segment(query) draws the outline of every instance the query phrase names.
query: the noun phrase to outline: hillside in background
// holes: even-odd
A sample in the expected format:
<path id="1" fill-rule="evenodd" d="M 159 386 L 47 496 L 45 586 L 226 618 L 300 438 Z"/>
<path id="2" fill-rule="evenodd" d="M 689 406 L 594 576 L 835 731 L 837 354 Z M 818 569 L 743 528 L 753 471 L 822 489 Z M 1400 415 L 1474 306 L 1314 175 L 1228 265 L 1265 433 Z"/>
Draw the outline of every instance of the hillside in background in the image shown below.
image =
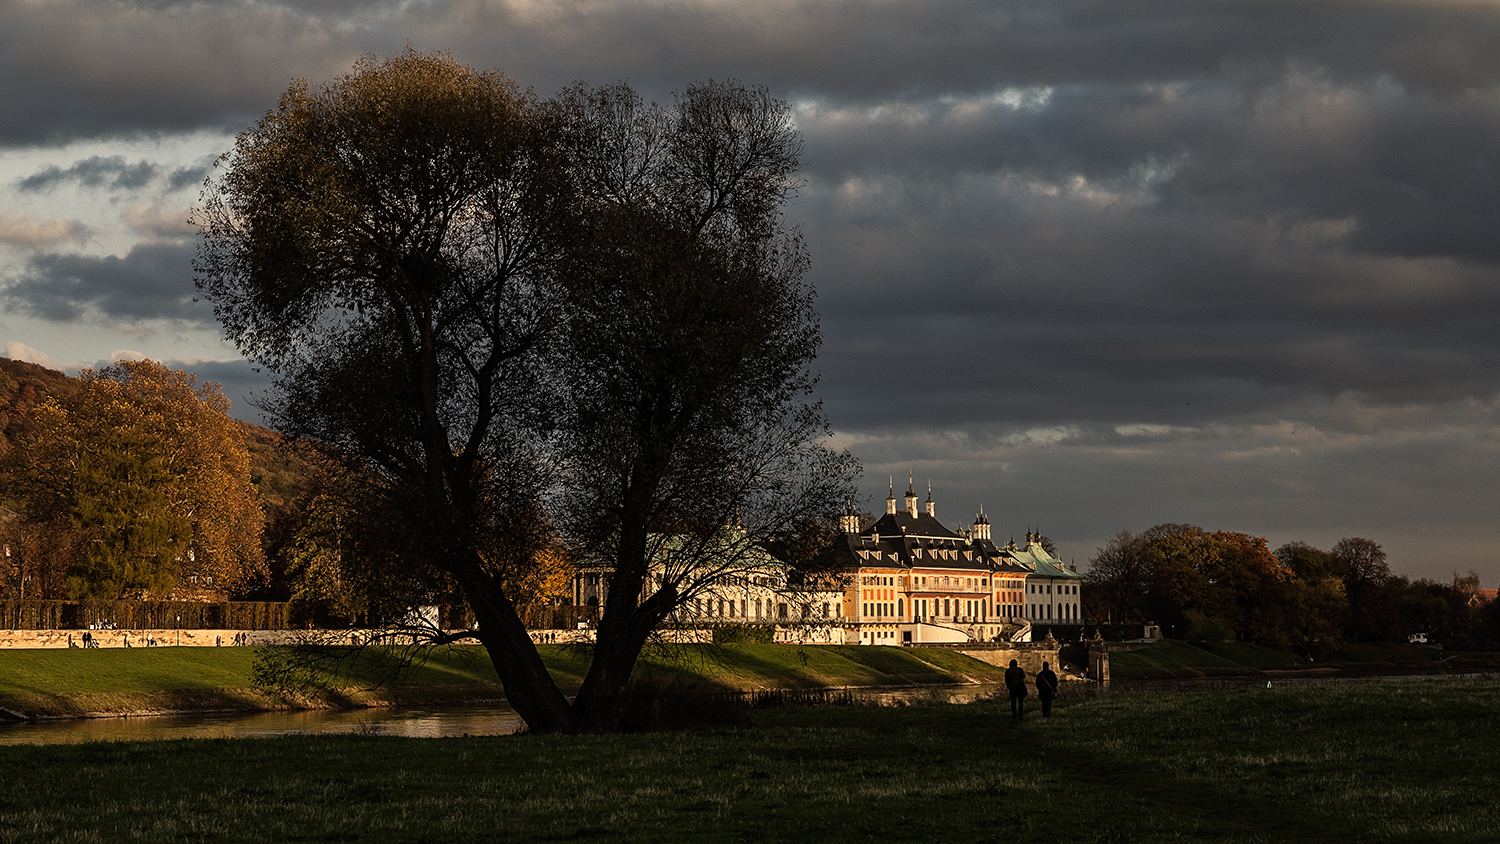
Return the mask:
<path id="1" fill-rule="evenodd" d="M 50 396 L 65 396 L 77 391 L 77 381 L 60 372 L 26 362 L 0 358 L 0 453 L 4 453 L 11 443 L 30 430 L 30 410 Z"/>

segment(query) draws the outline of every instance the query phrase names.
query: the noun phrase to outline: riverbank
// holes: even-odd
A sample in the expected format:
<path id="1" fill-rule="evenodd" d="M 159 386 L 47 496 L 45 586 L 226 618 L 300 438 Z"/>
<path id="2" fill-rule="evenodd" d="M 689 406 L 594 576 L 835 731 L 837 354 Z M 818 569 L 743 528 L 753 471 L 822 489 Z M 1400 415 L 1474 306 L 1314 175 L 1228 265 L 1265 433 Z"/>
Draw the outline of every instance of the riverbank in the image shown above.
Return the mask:
<path id="1" fill-rule="evenodd" d="M 996 704 L 753 710 L 750 726 L 643 735 L 478 737 L 422 740 L 373 735 L 0 747 L 0 764 L 15 775 L 0 777 L 0 841 L 251 842 L 270 840 L 354 840 L 400 844 L 444 840 L 606 840 L 652 842 L 863 841 L 1150 842 L 1486 842 L 1500 823 L 1500 772 L 1491 763 L 1500 746 L 1492 725 L 1500 714 L 1500 681 L 1434 682 L 1083 698 L 1060 701 L 1054 718 L 1012 722 Z"/>
<path id="2" fill-rule="evenodd" d="M 503 689 L 479 646 L 437 648 L 404 675 L 392 680 L 388 664 L 375 659 L 351 660 L 339 675 L 326 677 L 327 689 L 286 695 L 251 686 L 252 665 L 259 647 L 12 650 L 0 652 L 0 718 L 22 719 L 132 715 L 214 711 L 258 711 L 392 705 L 436 705 L 504 699 Z M 847 646 L 735 645 L 686 645 L 647 649 L 634 676 L 642 680 L 686 686 L 743 691 L 884 686 L 925 686 L 1000 682 L 1000 668 L 948 651 Z M 588 651 L 578 646 L 544 645 L 538 648 L 555 680 L 568 694 L 577 690 L 588 668 Z"/>

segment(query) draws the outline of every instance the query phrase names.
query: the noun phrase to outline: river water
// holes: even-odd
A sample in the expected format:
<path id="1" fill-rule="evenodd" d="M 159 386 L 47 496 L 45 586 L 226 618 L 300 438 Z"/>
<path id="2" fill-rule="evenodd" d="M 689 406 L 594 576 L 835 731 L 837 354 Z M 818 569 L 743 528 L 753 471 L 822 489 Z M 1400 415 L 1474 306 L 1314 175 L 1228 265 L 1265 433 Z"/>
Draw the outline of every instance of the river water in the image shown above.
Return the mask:
<path id="1" fill-rule="evenodd" d="M 247 738 L 294 734 L 375 734 L 417 738 L 431 738 L 470 735 L 510 735 L 524 725 L 519 716 L 508 706 L 488 705 L 435 708 L 388 707 L 348 710 L 281 711 L 258 713 L 231 712 L 52 720 L 0 723 L 0 745 L 72 743 L 95 741 L 139 741 L 190 738 Z"/>
<path id="2" fill-rule="evenodd" d="M 373 734 L 415 738 L 510 735 L 525 725 L 509 706 L 488 704 L 480 706 L 451 706 L 440 708 L 390 707 L 344 710 L 285 711 L 258 713 L 206 713 L 14 722 L 0 722 L 0 745 L 76 743 L 95 741 L 140 741 L 191 738 L 248 738 L 295 734 Z M 1265 687 L 1266 678 L 1208 678 L 1118 682 L 1107 684 L 1075 682 L 1062 685 L 1063 699 L 1101 694 L 1181 692 Z M 850 689 L 852 696 L 887 706 L 926 703 L 963 703 L 1004 694 L 1000 687 L 988 684 L 938 687 Z M 1272 687 L 1357 683 L 1433 680 L 1457 675 L 1426 675 L 1271 678 Z"/>

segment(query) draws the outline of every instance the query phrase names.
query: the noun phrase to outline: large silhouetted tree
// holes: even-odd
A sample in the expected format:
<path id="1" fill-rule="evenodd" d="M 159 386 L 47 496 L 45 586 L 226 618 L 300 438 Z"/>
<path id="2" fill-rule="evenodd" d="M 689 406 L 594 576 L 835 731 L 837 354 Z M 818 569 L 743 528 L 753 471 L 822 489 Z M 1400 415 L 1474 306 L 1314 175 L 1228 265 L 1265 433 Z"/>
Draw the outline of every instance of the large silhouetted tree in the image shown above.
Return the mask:
<path id="1" fill-rule="evenodd" d="M 801 144 L 786 107 L 760 90 L 729 83 L 690 86 L 670 108 L 645 104 L 627 85 L 568 89 L 553 103 L 577 179 L 587 236 L 579 238 L 567 261 L 570 300 L 563 350 L 565 392 L 560 443 L 567 486 L 560 517 L 584 548 L 609 562 L 612 573 L 594 661 L 576 702 L 583 724 L 612 729 L 620 715 L 620 692 L 647 637 L 679 604 L 753 559 L 749 544 L 778 536 L 808 514 L 833 513 L 850 488 L 852 461 L 821 447 L 827 429 L 818 407 L 806 402 L 819 335 L 811 288 L 803 279 L 808 260 L 801 238 L 783 219 L 782 209 L 796 187 Z M 745 541 L 724 543 L 725 531 L 742 532 Z"/>
<path id="2" fill-rule="evenodd" d="M 298 82 L 222 161 L 194 218 L 205 236 L 197 264 L 199 283 L 234 342 L 276 377 L 268 407 L 281 429 L 318 442 L 349 467 L 367 560 L 388 570 L 380 583 L 456 587 L 479 621 L 477 632 L 518 712 L 537 732 L 617 728 L 623 691 L 645 638 L 677 605 L 716 573 L 699 565 L 652 572 L 654 542 L 667 531 L 719 548 L 737 510 L 757 529 L 842 499 L 849 477 L 848 462 L 822 448 L 823 419 L 804 398 L 818 335 L 801 244 L 780 213 L 795 184 L 798 145 L 784 105 L 736 84 L 691 87 L 670 107 L 645 106 L 628 87 L 574 88 L 552 102 L 539 102 L 503 76 L 410 50 L 385 63 L 369 58 L 317 92 Z M 555 527 L 611 569 L 609 599 L 588 676 L 574 704 L 552 682 L 521 621 L 513 588 L 556 536 Z"/>

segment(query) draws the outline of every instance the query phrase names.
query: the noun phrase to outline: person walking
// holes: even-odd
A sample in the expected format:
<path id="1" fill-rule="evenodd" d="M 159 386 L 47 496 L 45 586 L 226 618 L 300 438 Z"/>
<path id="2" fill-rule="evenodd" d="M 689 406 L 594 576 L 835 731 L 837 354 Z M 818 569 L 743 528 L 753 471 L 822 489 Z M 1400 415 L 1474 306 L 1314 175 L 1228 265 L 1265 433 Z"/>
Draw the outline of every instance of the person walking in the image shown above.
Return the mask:
<path id="1" fill-rule="evenodd" d="M 1009 695 L 1012 719 L 1023 720 L 1024 712 L 1024 700 L 1028 694 L 1025 679 L 1025 671 L 1018 666 L 1017 660 L 1012 659 L 1009 666 L 1003 675 Z"/>
<path id="2" fill-rule="evenodd" d="M 1049 663 L 1044 661 L 1041 670 L 1036 676 L 1036 687 L 1041 706 L 1042 716 L 1050 718 L 1052 702 L 1058 696 L 1058 676 L 1049 668 Z"/>

